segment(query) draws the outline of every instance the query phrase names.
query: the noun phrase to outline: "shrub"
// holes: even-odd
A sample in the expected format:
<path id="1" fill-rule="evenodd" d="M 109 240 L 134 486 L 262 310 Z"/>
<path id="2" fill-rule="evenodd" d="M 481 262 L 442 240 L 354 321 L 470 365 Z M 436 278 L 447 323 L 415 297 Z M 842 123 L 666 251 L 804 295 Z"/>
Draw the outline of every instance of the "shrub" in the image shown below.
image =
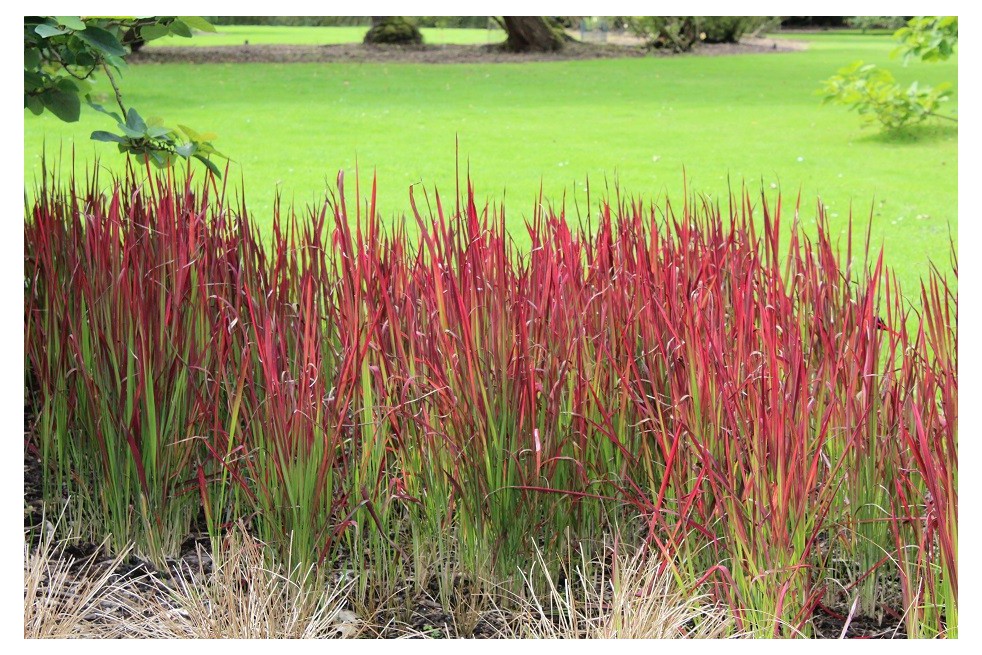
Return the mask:
<path id="1" fill-rule="evenodd" d="M 893 36 L 901 43 L 896 52 L 902 55 L 905 63 L 912 58 L 917 58 L 926 62 L 934 62 L 947 60 L 954 52 L 958 37 L 958 18 L 954 16 L 919 16 L 911 19 L 907 24 L 896 31 Z"/>
<path id="2" fill-rule="evenodd" d="M 699 40 L 711 43 L 735 43 L 745 34 L 762 27 L 770 22 L 768 17 L 722 16 L 696 17 L 685 16 L 669 17 L 631 17 L 627 19 L 628 27 L 637 35 L 646 39 L 650 48 L 669 48 L 677 52 L 689 51 Z"/>
<path id="3" fill-rule="evenodd" d="M 859 29 L 864 33 L 869 30 L 878 29 L 884 29 L 895 30 L 903 26 L 906 22 L 903 16 L 851 16 L 846 18 L 846 23 L 850 28 Z"/>
<path id="4" fill-rule="evenodd" d="M 826 80 L 821 92 L 824 96 L 823 102 L 840 104 L 857 111 L 870 124 L 878 122 L 887 129 L 894 129 L 921 122 L 932 116 L 952 120 L 949 116 L 939 113 L 942 104 L 950 99 L 950 85 L 942 84 L 935 87 L 914 82 L 903 90 L 890 72 L 875 65 L 857 62 L 843 68 L 835 75 Z"/>
<path id="5" fill-rule="evenodd" d="M 364 38 L 364 43 L 369 44 L 404 45 L 420 45 L 423 41 L 422 35 L 414 23 L 403 17 L 385 17 L 385 19 L 370 28 Z"/>
<path id="6" fill-rule="evenodd" d="M 886 129 L 891 130 L 918 123 L 930 117 L 957 122 L 956 117 L 938 112 L 942 103 L 950 99 L 950 84 L 946 83 L 933 87 L 915 82 L 905 89 L 898 84 L 891 73 L 874 65 L 857 61 L 826 80 L 818 93 L 824 97 L 822 102 L 840 104 L 857 111 L 870 123 L 877 121 Z M 957 39 L 958 17 L 914 17 L 893 35 L 900 43 L 893 55 L 903 54 L 905 64 L 912 57 L 918 57 L 923 61 L 944 61 L 953 54 Z"/>
<path id="7" fill-rule="evenodd" d="M 737 43 L 745 34 L 753 32 L 772 22 L 770 17 L 738 16 L 710 16 L 699 19 L 699 28 L 705 36 L 703 40 L 708 43 Z"/>
<path id="8" fill-rule="evenodd" d="M 649 48 L 660 49 L 669 48 L 676 52 L 684 52 L 690 50 L 699 39 L 699 34 L 695 17 L 630 17 L 628 24 L 632 32 L 645 39 Z"/>

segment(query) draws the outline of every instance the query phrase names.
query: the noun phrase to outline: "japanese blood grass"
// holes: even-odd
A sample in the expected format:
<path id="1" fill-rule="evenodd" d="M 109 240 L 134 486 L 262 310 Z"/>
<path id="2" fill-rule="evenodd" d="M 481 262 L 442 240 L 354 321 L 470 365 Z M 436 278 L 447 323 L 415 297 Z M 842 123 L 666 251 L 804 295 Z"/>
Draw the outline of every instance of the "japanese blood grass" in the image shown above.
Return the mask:
<path id="1" fill-rule="evenodd" d="M 859 595 L 864 614 L 905 608 L 909 635 L 951 635 L 957 630 L 957 411 L 956 292 L 937 274 L 925 282 L 917 315 L 868 241 L 854 254 L 851 233 L 841 257 L 819 206 L 816 234 L 810 237 L 776 205 L 734 197 L 727 211 L 688 198 L 679 210 L 619 201 L 576 227 L 541 201 L 526 224 L 532 248 L 520 250 L 505 231 L 504 209 L 477 208 L 470 186 L 448 212 L 437 195 L 424 211 L 409 194 L 417 231 L 383 225 L 371 197 L 350 215 L 340 177 L 337 198 L 301 216 L 277 208 L 272 240 L 260 242 L 243 207 L 234 212 L 217 196 L 165 178 L 141 182 L 133 171 L 108 194 L 43 191 L 26 220 L 25 348 L 40 389 L 36 435 L 52 492 L 65 483 L 81 492 L 94 528 L 168 549 L 199 509 L 215 538 L 227 523 L 243 517 L 285 560 L 350 565 L 355 602 L 371 612 L 411 574 L 420 592 L 435 584 L 443 607 L 461 603 L 461 594 L 521 593 L 526 584 L 539 588 L 574 558 L 592 558 L 606 533 L 645 543 L 681 587 L 728 604 L 740 634 L 795 636 L 811 634 L 810 616 L 819 603 L 838 603 Z M 900 578 L 903 599 L 883 596 L 883 581 Z M 522 577 L 535 561 L 538 581 Z"/>
<path id="2" fill-rule="evenodd" d="M 200 506 L 193 487 L 194 468 L 206 455 L 194 441 L 214 424 L 216 399 L 215 373 L 226 363 L 216 360 L 217 314 L 212 310 L 225 259 L 234 249 L 235 236 L 221 220 L 206 222 L 209 188 L 198 191 L 163 177 L 139 187 L 134 183 L 116 187 L 109 196 L 98 195 L 99 181 L 95 177 L 83 191 L 72 184 L 66 193 L 46 180 L 25 224 L 25 356 L 39 387 L 35 436 L 46 471 L 45 484 L 48 496 L 72 495 L 77 519 L 97 541 L 108 532 L 117 550 L 134 540 L 138 551 L 157 559 L 176 552 Z"/>
<path id="3" fill-rule="evenodd" d="M 486 576 L 521 583 L 518 565 L 535 540 L 546 539 L 549 552 L 561 552 L 573 521 L 571 511 L 577 500 L 565 493 L 579 490 L 573 476 L 579 458 L 572 449 L 568 392 L 575 380 L 569 373 L 569 355 L 573 344 L 561 299 L 549 278 L 550 268 L 527 264 L 503 229 L 503 215 L 479 214 L 471 191 L 461 213 L 448 219 L 437 196 L 435 214 L 424 218 L 412 202 L 421 234 L 423 257 L 413 274 L 411 299 L 417 307 L 388 320 L 408 322 L 401 332 L 417 335 L 415 370 L 403 369 L 423 391 L 413 410 L 422 422 L 436 433 L 419 444 L 451 465 L 443 470 L 449 485 L 457 514 L 457 554 L 476 581 Z M 564 494 L 542 495 L 544 489 L 560 490 Z M 396 302 L 406 303 L 407 294 L 396 295 Z"/>
<path id="4" fill-rule="evenodd" d="M 921 318 L 914 333 L 902 326 L 897 339 L 906 354 L 887 393 L 896 414 L 897 436 L 889 442 L 889 454 L 896 472 L 892 479 L 890 525 L 899 564 L 907 631 L 909 637 L 957 636 L 958 587 L 957 582 L 957 296 L 945 276 L 936 271 L 920 287 Z M 957 276 L 957 260 L 952 252 L 953 268 Z"/>

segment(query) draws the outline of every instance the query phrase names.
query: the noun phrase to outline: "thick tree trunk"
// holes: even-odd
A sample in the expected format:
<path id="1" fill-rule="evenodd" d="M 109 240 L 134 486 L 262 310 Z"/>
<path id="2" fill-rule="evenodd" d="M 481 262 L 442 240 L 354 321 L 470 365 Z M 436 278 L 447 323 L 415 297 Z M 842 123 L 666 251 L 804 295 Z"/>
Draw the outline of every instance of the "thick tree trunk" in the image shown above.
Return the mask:
<path id="1" fill-rule="evenodd" d="M 550 26 L 543 17 L 535 16 L 526 16 L 514 17 L 504 16 L 503 20 L 505 29 L 507 33 L 506 49 L 515 52 L 546 52 L 559 50 L 564 46 L 564 40 L 560 34 Z"/>

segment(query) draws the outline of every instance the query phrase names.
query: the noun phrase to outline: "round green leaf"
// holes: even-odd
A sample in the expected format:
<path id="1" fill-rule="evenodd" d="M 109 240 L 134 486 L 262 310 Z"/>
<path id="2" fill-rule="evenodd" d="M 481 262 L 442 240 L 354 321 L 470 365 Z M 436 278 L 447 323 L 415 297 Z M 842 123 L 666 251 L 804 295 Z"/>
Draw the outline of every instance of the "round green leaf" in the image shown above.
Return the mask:
<path id="1" fill-rule="evenodd" d="M 90 138 L 95 141 L 106 142 L 125 143 L 126 139 L 118 135 L 104 131 L 95 131 L 91 133 Z"/>
<path id="2" fill-rule="evenodd" d="M 182 16 L 178 18 L 191 28 L 195 30 L 209 32 L 216 32 L 216 28 L 204 18 L 197 16 Z"/>
<path id="3" fill-rule="evenodd" d="M 47 90 L 40 96 L 45 107 L 63 121 L 68 122 L 74 122 L 78 121 L 80 113 L 80 100 L 78 94 L 61 90 L 56 88 Z"/>
<path id="4" fill-rule="evenodd" d="M 80 66 L 90 67 L 96 65 L 97 62 L 90 52 L 83 51 L 78 53 L 76 57 L 76 64 Z"/>
<path id="5" fill-rule="evenodd" d="M 191 30 L 186 23 L 180 20 L 175 20 L 170 26 L 170 32 L 179 36 L 187 38 L 191 38 L 192 34 Z"/>
<path id="6" fill-rule="evenodd" d="M 126 51 L 117 38 L 110 32 L 101 28 L 89 26 L 84 31 L 75 33 L 77 37 L 89 45 L 103 53 L 120 57 L 125 56 Z"/>
<path id="7" fill-rule="evenodd" d="M 200 155 L 196 154 L 193 156 L 204 164 L 208 170 L 212 172 L 217 178 L 221 179 L 221 172 L 215 163 L 204 157 Z"/>
<path id="8" fill-rule="evenodd" d="M 36 33 L 44 38 L 49 38 L 55 36 L 63 35 L 68 33 L 68 30 L 63 29 L 45 24 L 40 24 L 35 29 Z"/>
<path id="9" fill-rule="evenodd" d="M 80 17 L 72 16 L 54 16 L 59 25 L 66 27 L 72 30 L 81 31 L 86 29 L 86 26 Z"/>
<path id="10" fill-rule="evenodd" d="M 30 48 L 24 50 L 24 69 L 33 70 L 39 68 L 41 61 L 40 52 L 36 49 Z"/>
<path id="11" fill-rule="evenodd" d="M 127 112 L 126 117 L 126 126 L 133 130 L 137 130 L 141 133 L 146 133 L 147 129 L 147 124 L 132 106 Z"/>
<path id="12" fill-rule="evenodd" d="M 166 36 L 169 32 L 168 27 L 157 24 L 145 25 L 140 30 L 140 37 L 145 41 L 149 41 Z"/>
<path id="13" fill-rule="evenodd" d="M 38 96 L 28 95 L 25 94 L 25 107 L 29 109 L 34 115 L 40 115 L 44 109 L 44 105 L 42 101 Z"/>

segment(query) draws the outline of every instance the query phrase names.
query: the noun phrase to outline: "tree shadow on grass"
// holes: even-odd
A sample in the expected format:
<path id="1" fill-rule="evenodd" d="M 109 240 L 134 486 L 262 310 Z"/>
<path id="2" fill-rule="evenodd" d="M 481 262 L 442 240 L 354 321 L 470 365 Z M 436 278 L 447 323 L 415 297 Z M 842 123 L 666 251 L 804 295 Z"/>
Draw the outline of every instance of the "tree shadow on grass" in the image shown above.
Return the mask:
<path id="1" fill-rule="evenodd" d="M 957 140 L 958 134 L 957 123 L 949 124 L 925 124 L 909 126 L 867 135 L 857 140 L 858 142 L 891 145 L 923 144 L 951 140 Z"/>

